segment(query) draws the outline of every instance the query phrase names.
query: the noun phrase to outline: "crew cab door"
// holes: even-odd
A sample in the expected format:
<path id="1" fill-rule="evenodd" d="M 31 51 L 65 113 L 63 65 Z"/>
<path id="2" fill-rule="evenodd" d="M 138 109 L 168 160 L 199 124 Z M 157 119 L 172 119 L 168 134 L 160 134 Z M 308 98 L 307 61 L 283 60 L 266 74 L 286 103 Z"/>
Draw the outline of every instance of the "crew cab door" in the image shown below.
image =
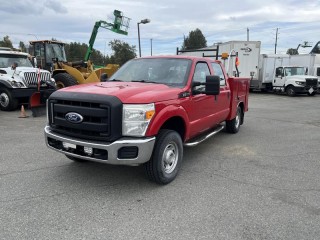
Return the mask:
<path id="1" fill-rule="evenodd" d="M 228 113 L 228 106 L 225 106 L 224 100 L 228 97 L 223 85 L 220 89 L 222 93 L 220 97 L 221 92 L 218 96 L 207 95 L 200 92 L 205 90 L 205 85 L 201 85 L 199 86 L 195 86 L 192 88 L 191 103 L 191 107 L 192 111 L 188 113 L 190 121 L 190 136 L 192 137 L 213 127 L 217 124 L 221 122 L 226 116 L 226 110 Z M 212 75 L 209 66 L 207 62 L 198 62 L 195 67 L 193 76 L 192 83 L 205 83 L 206 79 L 206 76 Z"/>
<path id="2" fill-rule="evenodd" d="M 284 86 L 286 79 L 284 71 L 284 68 L 282 67 L 278 67 L 277 69 L 276 67 L 275 76 L 273 82 L 273 86 L 281 87 Z"/>

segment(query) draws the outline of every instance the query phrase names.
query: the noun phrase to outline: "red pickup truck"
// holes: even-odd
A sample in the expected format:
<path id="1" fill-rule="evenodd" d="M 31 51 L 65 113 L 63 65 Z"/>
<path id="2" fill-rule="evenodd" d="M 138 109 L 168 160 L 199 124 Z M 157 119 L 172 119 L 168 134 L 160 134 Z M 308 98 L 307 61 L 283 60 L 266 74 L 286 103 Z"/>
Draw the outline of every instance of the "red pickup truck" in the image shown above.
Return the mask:
<path id="1" fill-rule="evenodd" d="M 244 114 L 248 109 L 249 78 L 228 78 L 221 62 L 205 58 L 182 56 L 158 56 L 141 58 L 130 60 L 105 82 L 80 85 L 62 89 L 53 93 L 48 100 L 47 105 L 48 122 L 45 128 L 45 139 L 48 147 L 64 154 L 70 159 L 76 161 L 94 161 L 112 164 L 131 165 L 135 166 L 143 163 L 147 178 L 160 184 L 166 184 L 172 181 L 177 175 L 182 163 L 184 146 L 194 146 L 225 128 L 229 133 L 237 133 L 244 120 Z"/>

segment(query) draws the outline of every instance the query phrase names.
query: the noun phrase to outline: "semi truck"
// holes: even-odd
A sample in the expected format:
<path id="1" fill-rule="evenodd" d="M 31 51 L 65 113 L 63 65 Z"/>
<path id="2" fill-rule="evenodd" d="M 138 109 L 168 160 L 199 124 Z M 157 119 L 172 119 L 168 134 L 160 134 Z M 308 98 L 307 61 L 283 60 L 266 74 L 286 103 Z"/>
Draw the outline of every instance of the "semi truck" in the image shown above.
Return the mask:
<path id="1" fill-rule="evenodd" d="M 181 166 L 183 158 L 183 147 L 190 147 L 195 146 L 224 129 L 231 133 L 237 133 L 244 122 L 244 116 L 248 109 L 249 78 L 237 78 L 228 76 L 221 62 L 207 58 L 187 56 L 154 56 L 130 60 L 117 71 L 108 81 L 74 86 L 61 89 L 53 93 L 47 101 L 47 110 L 48 122 L 44 129 L 46 145 L 50 148 L 63 154 L 68 158 L 77 162 L 93 161 L 110 164 L 135 166 L 143 165 L 147 178 L 159 184 L 167 184 L 175 179 Z"/>

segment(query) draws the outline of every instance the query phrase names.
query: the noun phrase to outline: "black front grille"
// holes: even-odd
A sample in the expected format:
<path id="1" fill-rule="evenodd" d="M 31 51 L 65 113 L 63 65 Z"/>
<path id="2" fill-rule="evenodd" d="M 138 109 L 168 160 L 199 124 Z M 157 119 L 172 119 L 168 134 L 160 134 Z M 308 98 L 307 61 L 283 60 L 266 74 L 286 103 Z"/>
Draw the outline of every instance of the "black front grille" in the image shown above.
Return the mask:
<path id="1" fill-rule="evenodd" d="M 76 96 L 75 100 L 63 93 L 62 94 L 57 91 L 51 95 L 48 106 L 49 120 L 50 125 L 54 131 L 66 135 L 84 139 L 107 141 L 113 141 L 121 136 L 122 105 L 119 100 L 116 101 L 117 98 L 108 96 L 98 96 L 94 94 L 70 94 Z M 84 119 L 79 123 L 69 122 L 66 117 L 66 113 L 76 113 L 81 115 Z M 61 94 L 65 98 L 61 100 Z M 54 98 L 58 95 L 58 98 Z"/>
<path id="2" fill-rule="evenodd" d="M 306 81 L 306 86 L 309 87 L 317 87 L 318 81 L 318 79 L 317 78 L 313 79 L 307 78 Z"/>

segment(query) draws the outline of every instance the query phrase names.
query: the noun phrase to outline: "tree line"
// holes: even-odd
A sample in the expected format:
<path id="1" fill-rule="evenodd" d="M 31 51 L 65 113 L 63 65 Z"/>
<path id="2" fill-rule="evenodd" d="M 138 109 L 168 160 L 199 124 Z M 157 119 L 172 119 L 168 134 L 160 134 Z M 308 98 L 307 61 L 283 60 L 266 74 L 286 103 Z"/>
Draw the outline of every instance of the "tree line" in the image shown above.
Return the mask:
<path id="1" fill-rule="evenodd" d="M 123 65 L 127 61 L 136 57 L 136 47 L 132 45 L 132 46 L 125 42 L 116 39 L 108 43 L 114 53 L 110 55 L 103 55 L 99 50 L 93 49 L 90 59 L 95 65 L 100 65 L 102 66 L 108 64 L 116 64 Z M 76 61 L 83 60 L 87 50 L 89 46 L 86 43 L 72 42 L 70 43 L 66 43 L 64 47 L 66 53 L 67 61 L 72 62 Z M 0 47 L 5 47 L 24 52 L 28 52 L 27 46 L 24 42 L 20 41 L 18 48 L 14 48 L 9 36 L 4 36 L 2 41 L 0 39 Z M 52 38 L 51 40 L 57 40 Z"/>
<path id="2" fill-rule="evenodd" d="M 108 43 L 114 53 L 110 55 L 111 56 L 102 54 L 99 50 L 93 49 L 90 59 L 94 64 L 102 66 L 108 64 L 117 64 L 122 65 L 129 60 L 137 57 L 136 50 L 136 46 L 132 45 L 131 47 L 128 43 L 116 39 Z M 182 45 L 180 48 L 182 50 L 189 50 L 203 48 L 207 47 L 207 41 L 200 29 L 196 28 L 195 30 L 189 32 L 188 36 L 184 37 Z M 83 60 L 85 55 L 88 48 L 88 44 L 76 42 L 65 43 L 65 50 L 68 62 Z M 9 36 L 4 36 L 2 41 L 0 39 L 0 47 L 5 47 L 14 48 Z M 24 42 L 20 41 L 18 49 L 24 52 L 29 52 Z M 289 48 L 286 53 L 292 55 L 299 54 L 297 49 Z M 53 37 L 52 40 L 56 40 Z"/>

